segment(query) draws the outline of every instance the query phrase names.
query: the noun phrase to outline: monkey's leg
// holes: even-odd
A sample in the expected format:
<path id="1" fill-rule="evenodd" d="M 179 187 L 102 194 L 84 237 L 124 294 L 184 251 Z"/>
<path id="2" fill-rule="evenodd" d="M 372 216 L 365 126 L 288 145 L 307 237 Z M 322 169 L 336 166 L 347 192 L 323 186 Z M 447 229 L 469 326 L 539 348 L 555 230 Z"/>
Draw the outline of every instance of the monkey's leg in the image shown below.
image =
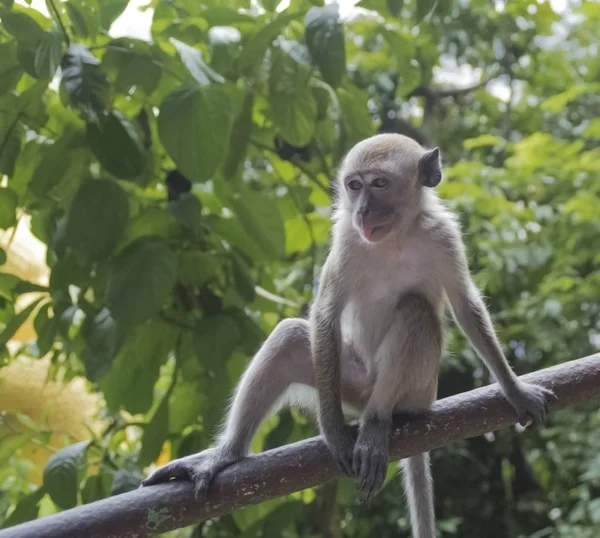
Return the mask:
<path id="1" fill-rule="evenodd" d="M 254 434 L 266 416 L 289 400 L 290 386 L 296 383 L 314 388 L 314 378 L 311 354 L 308 322 L 302 319 L 288 319 L 280 322 L 256 354 L 238 384 L 223 430 L 219 436 L 215 447 L 181 459 L 175 460 L 160 468 L 142 482 L 143 487 L 176 478 L 184 478 L 194 482 L 196 498 L 205 497 L 210 481 L 221 470 L 247 456 Z M 342 369 L 342 387 L 344 395 L 351 400 L 355 394 L 361 394 L 360 387 L 354 388 L 361 375 L 351 366 Z M 302 400 L 295 393 L 293 403 L 298 403 L 314 412 L 316 405 L 316 392 L 314 397 Z"/>
<path id="2" fill-rule="evenodd" d="M 388 436 L 394 411 L 417 412 L 426 410 L 436 398 L 439 361 L 442 350 L 442 327 L 440 319 L 429 301 L 419 293 L 411 293 L 402 297 L 397 306 L 392 324 L 377 350 L 374 365 L 376 377 L 373 389 L 361 421 L 361 426 L 354 454 L 354 467 L 359 479 L 360 497 L 366 500 L 371 499 L 382 487 L 388 465 Z M 434 537 L 434 520 L 431 481 L 427 455 L 420 454 L 407 459 L 404 468 L 410 511 L 416 538 Z"/>

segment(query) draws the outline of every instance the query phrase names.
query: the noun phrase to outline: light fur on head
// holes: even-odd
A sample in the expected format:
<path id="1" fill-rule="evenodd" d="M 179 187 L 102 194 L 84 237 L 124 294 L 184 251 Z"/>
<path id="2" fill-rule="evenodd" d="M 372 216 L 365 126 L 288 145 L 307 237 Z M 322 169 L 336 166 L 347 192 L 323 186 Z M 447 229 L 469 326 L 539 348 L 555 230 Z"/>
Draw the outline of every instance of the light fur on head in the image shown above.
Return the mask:
<path id="1" fill-rule="evenodd" d="M 337 198 L 334 219 L 339 222 L 346 215 L 348 221 L 368 242 L 376 242 L 386 237 L 393 228 L 407 225 L 418 213 L 423 200 L 423 188 L 435 187 L 441 180 L 441 165 L 438 148 L 427 150 L 414 140 L 403 135 L 387 133 L 373 136 L 358 143 L 348 152 L 340 166 L 337 181 Z M 383 183 L 384 187 L 378 187 L 377 183 Z"/>

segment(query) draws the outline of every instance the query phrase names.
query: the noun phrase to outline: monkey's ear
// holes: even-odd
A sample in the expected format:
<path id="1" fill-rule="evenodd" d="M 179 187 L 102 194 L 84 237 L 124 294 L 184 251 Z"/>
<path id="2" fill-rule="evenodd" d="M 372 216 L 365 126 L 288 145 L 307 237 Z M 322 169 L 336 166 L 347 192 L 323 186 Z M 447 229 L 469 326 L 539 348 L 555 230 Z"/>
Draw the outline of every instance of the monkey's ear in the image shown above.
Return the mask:
<path id="1" fill-rule="evenodd" d="M 437 146 L 436 148 L 426 151 L 419 160 L 419 178 L 423 186 L 430 187 L 435 187 L 442 181 L 442 167 L 439 149 Z"/>

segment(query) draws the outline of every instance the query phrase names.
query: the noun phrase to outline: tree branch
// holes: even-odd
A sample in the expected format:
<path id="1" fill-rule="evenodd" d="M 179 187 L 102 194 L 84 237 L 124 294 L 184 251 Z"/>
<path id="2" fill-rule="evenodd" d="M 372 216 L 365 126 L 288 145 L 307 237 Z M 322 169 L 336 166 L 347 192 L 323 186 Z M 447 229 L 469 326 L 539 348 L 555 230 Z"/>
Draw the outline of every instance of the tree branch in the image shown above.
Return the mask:
<path id="1" fill-rule="evenodd" d="M 137 537 L 154 535 L 226 514 L 239 507 L 254 504 L 322 484 L 338 477 L 340 473 L 322 439 L 315 437 L 250 457 L 226 469 L 215 479 L 206 502 L 195 503 L 191 483 L 175 482 L 140 489 L 79 507 L 0 531 L 0 538 L 66 538 Z M 435 449 L 459 439 L 475 437 L 514 424 L 516 420 L 514 410 L 501 394 L 497 383 L 435 402 L 429 413 L 407 420 L 397 416 L 390 441 L 390 457 L 395 460 L 414 454 Z M 538 383 L 554 390 L 559 399 L 553 409 L 560 409 L 600 396 L 600 353 L 523 376 L 522 380 Z"/>
<path id="2" fill-rule="evenodd" d="M 470 93 L 487 85 L 494 77 L 489 77 L 478 83 L 462 88 L 433 88 L 421 86 L 418 87 L 410 93 L 409 97 L 419 96 L 436 100 L 442 98 L 451 97 L 455 98 Z"/>
<path id="3" fill-rule="evenodd" d="M 56 7 L 53 0 L 49 0 L 49 3 L 56 17 L 65 39 L 67 46 L 70 46 L 70 38 L 65 26 L 64 25 L 61 17 L 59 12 Z"/>

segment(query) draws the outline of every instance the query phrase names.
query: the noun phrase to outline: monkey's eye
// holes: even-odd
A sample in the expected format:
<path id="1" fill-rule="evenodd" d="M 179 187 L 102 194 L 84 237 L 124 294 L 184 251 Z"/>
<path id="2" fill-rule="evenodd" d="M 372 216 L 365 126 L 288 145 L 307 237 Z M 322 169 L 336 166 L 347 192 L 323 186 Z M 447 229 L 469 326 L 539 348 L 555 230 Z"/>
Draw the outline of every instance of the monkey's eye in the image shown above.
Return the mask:
<path id="1" fill-rule="evenodd" d="M 380 177 L 376 177 L 372 182 L 372 186 L 378 188 L 384 188 L 388 186 L 389 182 L 386 178 Z"/>
<path id="2" fill-rule="evenodd" d="M 352 180 L 347 183 L 347 187 L 351 190 L 360 190 L 358 189 L 362 188 L 362 183 L 358 180 L 354 179 L 356 180 Z"/>

